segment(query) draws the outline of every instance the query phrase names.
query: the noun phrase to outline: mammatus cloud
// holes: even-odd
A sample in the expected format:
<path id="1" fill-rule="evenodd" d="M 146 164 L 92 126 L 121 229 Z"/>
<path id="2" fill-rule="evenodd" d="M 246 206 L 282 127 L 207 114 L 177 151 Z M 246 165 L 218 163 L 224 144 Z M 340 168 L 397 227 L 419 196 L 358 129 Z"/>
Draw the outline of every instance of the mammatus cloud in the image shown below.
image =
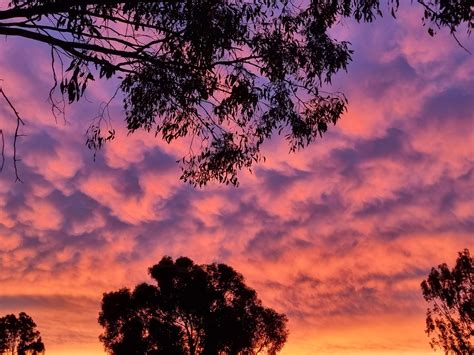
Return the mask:
<path id="1" fill-rule="evenodd" d="M 388 19 L 369 25 L 344 24 L 340 30 L 354 45 L 356 52 L 348 74 L 338 78 L 334 87 L 345 92 L 350 101 L 348 114 L 323 139 L 302 152 L 288 156 L 288 147 L 277 136 L 265 146 L 267 161 L 250 174 L 244 172 L 239 189 L 213 185 L 199 191 L 180 182 L 175 160 L 186 151 L 186 144 L 167 146 L 140 132 L 129 137 L 120 128 L 122 121 L 119 101 L 110 108 L 119 138 L 99 153 L 95 162 L 84 145 L 84 133 L 100 102 L 106 101 L 110 87 L 101 84 L 91 87 L 89 101 L 68 108 L 67 123 L 52 120 L 47 97 L 50 83 L 48 49 L 9 39 L 1 46 L 0 73 L 6 89 L 28 123 L 18 151 L 23 159 L 19 166 L 25 184 L 15 184 L 10 160 L 0 178 L 0 313 L 25 311 L 37 321 L 50 354 L 82 352 L 100 353 L 98 315 L 101 293 L 148 280 L 145 270 L 166 254 L 175 257 L 187 255 L 199 263 L 226 262 L 241 272 L 267 305 L 289 315 L 290 336 L 284 354 L 305 354 L 339 352 L 430 351 L 423 331 L 425 306 L 418 286 L 431 267 L 442 262 L 454 263 L 457 250 L 473 246 L 474 220 L 474 137 L 473 116 L 474 88 L 472 59 L 448 36 L 441 34 L 431 40 L 419 25 L 419 15 L 401 11 L 398 21 Z M 0 124 L 11 135 L 13 117 L 6 107 L 0 104 Z M 35 69 L 25 56 L 25 47 L 36 54 Z"/>

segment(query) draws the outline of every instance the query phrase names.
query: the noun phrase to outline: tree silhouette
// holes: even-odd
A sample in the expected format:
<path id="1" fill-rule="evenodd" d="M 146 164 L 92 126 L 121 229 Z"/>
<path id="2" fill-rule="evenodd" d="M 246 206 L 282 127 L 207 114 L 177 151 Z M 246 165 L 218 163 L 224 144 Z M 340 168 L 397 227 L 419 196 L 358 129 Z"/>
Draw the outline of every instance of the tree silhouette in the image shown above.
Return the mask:
<path id="1" fill-rule="evenodd" d="M 433 348 L 438 347 L 442 349 L 447 353 L 453 352 L 457 354 L 474 354 L 474 347 L 471 341 L 471 337 L 474 336 L 474 263 L 467 248 L 458 254 L 456 265 L 451 271 L 445 263 L 439 265 L 437 269 L 432 268 L 427 280 L 422 281 L 421 286 L 425 300 L 431 304 L 427 311 L 426 326 L 426 332 L 430 337 L 430 343 Z"/>
<path id="2" fill-rule="evenodd" d="M 0 354 L 9 355 L 35 355 L 44 354 L 45 348 L 38 330 L 36 330 L 36 325 L 30 316 L 23 312 L 21 312 L 17 318 L 13 313 L 0 318 Z"/>
<path id="3" fill-rule="evenodd" d="M 118 355 L 145 354 L 168 354 L 256 354 L 261 353 L 276 354 L 283 346 L 287 338 L 286 317 L 269 308 L 263 307 L 254 290 L 246 286 L 241 275 L 225 264 L 196 265 L 189 258 L 183 257 L 174 260 L 169 257 L 163 257 L 161 261 L 149 269 L 150 274 L 158 285 L 140 284 L 132 291 L 126 289 L 104 294 L 99 318 L 99 322 L 105 329 L 100 338 L 108 352 Z"/>
<path id="4" fill-rule="evenodd" d="M 118 90 L 123 92 L 126 125 L 130 133 L 142 128 L 162 137 L 167 143 L 186 136 L 191 138 L 189 153 L 180 160 L 183 170 L 182 179 L 201 186 L 211 180 L 237 184 L 237 171 L 249 167 L 263 158 L 260 152 L 261 144 L 276 132 L 285 134 L 291 152 L 303 148 L 327 131 L 328 126 L 337 122 L 346 108 L 346 99 L 343 94 L 323 91 L 336 73 L 347 66 L 352 53 L 348 42 L 334 40 L 328 32 L 342 17 L 352 17 L 359 21 L 372 21 L 382 13 L 379 0 L 294 1 L 290 0 L 147 0 L 135 1 L 101 0 L 9 0 L 0 11 L 0 35 L 25 38 L 50 45 L 54 82 L 69 102 L 79 101 L 89 83 L 97 77 L 108 79 L 115 76 L 121 80 Z M 459 26 L 466 24 L 469 32 L 474 26 L 472 2 L 468 0 L 417 0 L 424 9 L 424 23 L 428 23 L 431 36 L 439 28 L 447 27 L 454 36 Z M 87 145 L 94 150 L 115 137 L 115 131 L 108 125 L 106 104 L 98 118 L 88 129 Z M 18 125 L 15 133 L 14 158 L 16 162 L 16 139 L 23 120 L 13 108 Z M 63 104 L 50 95 L 54 113 L 63 112 Z M 399 0 L 388 0 L 388 9 L 395 18 Z"/>

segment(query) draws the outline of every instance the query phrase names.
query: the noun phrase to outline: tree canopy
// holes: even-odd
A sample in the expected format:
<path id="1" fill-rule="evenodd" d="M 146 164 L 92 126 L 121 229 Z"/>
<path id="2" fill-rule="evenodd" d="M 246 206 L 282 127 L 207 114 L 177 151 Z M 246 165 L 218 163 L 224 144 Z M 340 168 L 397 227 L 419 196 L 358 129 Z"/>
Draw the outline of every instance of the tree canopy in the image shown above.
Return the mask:
<path id="1" fill-rule="evenodd" d="M 274 354 L 281 350 L 287 338 L 286 317 L 269 308 L 264 308 L 255 291 L 244 284 L 243 276 L 224 264 L 195 265 L 189 258 L 183 257 L 174 260 L 169 257 L 163 257 L 161 261 L 149 269 L 150 276 L 156 281 L 156 285 L 144 284 L 137 285 L 133 291 L 125 288 L 118 291 L 104 294 L 99 318 L 99 322 L 104 328 L 104 332 L 100 337 L 107 351 L 114 355 L 173 354 L 254 354 L 263 353 Z"/>
<path id="2" fill-rule="evenodd" d="M 36 328 L 36 325 L 32 318 L 22 311 L 17 318 L 13 313 L 0 318 L 0 354 L 11 355 L 35 355 L 44 354 L 45 348 L 39 332 Z"/>
<path id="3" fill-rule="evenodd" d="M 430 337 L 430 343 L 433 348 L 438 347 L 442 349 L 447 353 L 453 352 L 457 354 L 474 354 L 474 346 L 470 340 L 474 335 L 474 264 L 468 248 L 459 253 L 455 266 L 451 271 L 445 263 L 444 263 L 432 269 L 427 279 L 422 282 L 421 287 L 423 292 L 423 296 L 430 305 L 427 311 L 426 326 L 426 332 Z"/>
<path id="4" fill-rule="evenodd" d="M 277 132 L 285 135 L 291 152 L 303 148 L 327 131 L 328 127 L 338 121 L 346 108 L 347 100 L 342 93 L 325 91 L 338 71 L 346 69 L 352 54 L 349 43 L 332 38 L 328 31 L 342 18 L 350 17 L 360 21 L 373 21 L 383 11 L 379 0 L 313 0 L 303 1 L 281 0 L 147 0 L 135 1 L 100 0 L 10 0 L 0 11 L 0 35 L 27 38 L 50 46 L 54 84 L 70 103 L 80 100 L 91 81 L 97 78 L 120 78 L 118 91 L 122 91 L 126 125 L 130 133 L 143 128 L 169 142 L 185 137 L 189 138 L 189 153 L 180 160 L 183 171 L 182 179 L 201 186 L 211 180 L 236 184 L 238 170 L 250 167 L 263 158 L 260 151 L 262 143 Z M 447 27 L 453 35 L 464 24 L 470 32 L 474 26 L 472 2 L 468 0 L 417 0 L 424 9 L 424 19 L 432 36 L 438 28 Z M 116 135 L 110 126 L 104 111 L 87 130 L 87 146 L 96 150 Z M 395 16 L 400 1 L 389 0 L 387 11 Z M 50 95 L 54 113 L 63 112 L 63 105 Z M 22 121 L 17 111 L 13 109 L 18 121 L 14 146 L 14 158 L 16 162 L 16 138 Z"/>

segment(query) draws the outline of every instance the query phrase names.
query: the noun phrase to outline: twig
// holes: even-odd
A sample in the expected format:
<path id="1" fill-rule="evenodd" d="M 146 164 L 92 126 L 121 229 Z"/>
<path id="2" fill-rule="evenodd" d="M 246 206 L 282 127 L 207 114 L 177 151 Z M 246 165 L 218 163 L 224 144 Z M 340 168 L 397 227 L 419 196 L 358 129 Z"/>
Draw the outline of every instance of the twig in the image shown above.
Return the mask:
<path id="1" fill-rule="evenodd" d="M 17 120 L 16 125 L 13 144 L 13 159 L 16 179 L 15 182 L 19 182 L 23 183 L 23 182 L 19 176 L 18 171 L 17 162 L 21 160 L 22 159 L 17 158 L 17 147 L 16 145 L 18 137 L 22 136 L 24 136 L 19 134 L 19 132 L 20 124 L 25 125 L 24 121 L 23 121 L 18 112 L 5 93 L 3 89 L 4 88 L 0 88 L 0 93 L 3 97 L 12 110 L 15 115 Z M 2 133 L 2 140 L 3 138 L 3 131 Z"/>
<path id="2" fill-rule="evenodd" d="M 472 55 L 472 52 L 464 46 L 461 42 L 457 37 L 455 33 L 451 29 L 451 34 L 454 39 L 460 47 L 466 51 L 468 53 Z"/>
<path id="3" fill-rule="evenodd" d="M 53 85 L 49 93 L 48 97 L 51 104 L 51 111 L 57 124 L 57 113 L 62 116 L 65 122 L 65 102 L 63 96 L 61 100 L 55 100 L 54 95 L 55 91 L 58 86 L 58 82 L 57 77 L 55 65 L 55 52 L 56 50 L 54 46 L 51 46 L 51 66 L 53 77 Z M 63 64 L 60 55 L 58 55 L 61 63 L 61 67 L 63 70 Z"/>

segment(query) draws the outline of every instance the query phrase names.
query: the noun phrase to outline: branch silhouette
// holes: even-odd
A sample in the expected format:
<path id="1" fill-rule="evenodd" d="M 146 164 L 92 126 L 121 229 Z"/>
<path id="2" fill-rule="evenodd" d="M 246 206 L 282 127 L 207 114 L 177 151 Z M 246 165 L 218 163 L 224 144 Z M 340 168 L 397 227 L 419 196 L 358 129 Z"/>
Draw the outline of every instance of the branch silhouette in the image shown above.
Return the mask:
<path id="1" fill-rule="evenodd" d="M 54 87 L 58 87 L 54 61 L 55 56 L 70 65 L 62 71 L 59 89 L 69 103 L 79 101 L 90 83 L 98 77 L 103 79 L 120 78 L 119 90 L 123 95 L 126 126 L 130 134 L 140 129 L 155 133 L 168 143 L 184 138 L 190 138 L 189 152 L 179 160 L 182 170 L 182 179 L 200 187 L 213 180 L 227 184 L 238 184 L 238 171 L 251 168 L 262 159 L 261 145 L 275 134 L 284 134 L 291 152 L 305 148 L 338 122 L 347 107 L 347 100 L 343 93 L 325 91 L 335 74 L 347 68 L 353 54 L 349 43 L 332 38 L 329 30 L 343 18 L 354 18 L 358 21 L 370 22 L 383 15 L 379 0 L 300 1 L 286 0 L 205 0 L 201 2 L 160 0 L 123 1 L 103 0 L 12 0 L 0 10 L 0 36 L 24 38 L 51 46 Z M 473 12 L 469 1 L 417 0 L 424 8 L 423 22 L 432 36 L 439 29 L 447 28 L 456 40 L 459 28 L 466 26 L 469 34 L 474 27 Z M 99 118 L 87 129 L 86 145 L 95 151 L 115 137 L 115 132 Z M 396 17 L 399 0 L 389 0 L 386 10 Z M 54 111 L 62 112 L 51 98 Z"/>

